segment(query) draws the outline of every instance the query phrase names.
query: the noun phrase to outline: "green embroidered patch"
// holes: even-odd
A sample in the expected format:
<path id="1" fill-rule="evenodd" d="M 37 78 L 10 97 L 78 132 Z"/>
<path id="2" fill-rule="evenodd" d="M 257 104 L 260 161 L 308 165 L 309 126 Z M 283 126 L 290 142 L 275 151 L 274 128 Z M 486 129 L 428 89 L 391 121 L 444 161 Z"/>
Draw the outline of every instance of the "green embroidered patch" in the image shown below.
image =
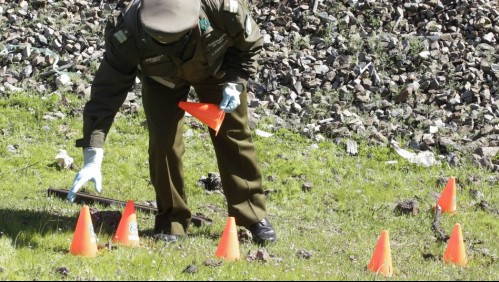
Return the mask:
<path id="1" fill-rule="evenodd" d="M 202 18 L 204 19 L 200 19 L 199 23 L 200 27 L 201 30 L 206 31 L 210 26 L 210 21 L 209 23 L 208 19 Z"/>

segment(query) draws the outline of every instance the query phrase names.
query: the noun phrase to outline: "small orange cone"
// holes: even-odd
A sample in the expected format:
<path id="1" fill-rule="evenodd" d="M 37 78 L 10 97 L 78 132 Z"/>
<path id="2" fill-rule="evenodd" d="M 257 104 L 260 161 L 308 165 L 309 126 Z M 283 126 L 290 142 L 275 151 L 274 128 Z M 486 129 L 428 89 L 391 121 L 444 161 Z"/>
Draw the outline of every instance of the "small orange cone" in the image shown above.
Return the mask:
<path id="1" fill-rule="evenodd" d="M 189 113 L 211 128 L 215 131 L 215 135 L 217 135 L 225 116 L 225 112 L 219 108 L 219 106 L 215 104 L 203 103 L 189 102 L 179 101 L 179 107 L 185 111 Z"/>
<path id="2" fill-rule="evenodd" d="M 113 239 L 113 242 L 122 244 L 133 247 L 139 246 L 138 226 L 137 224 L 134 203 L 132 200 L 128 200 L 124 211 L 119 224 L 115 235 Z"/>
<path id="3" fill-rule="evenodd" d="M 371 260 L 368 266 L 368 270 L 374 272 L 383 274 L 386 277 L 391 277 L 393 273 L 392 261 L 390 244 L 389 239 L 389 234 L 387 230 L 383 230 L 377 244 L 375 249 Z"/>
<path id="4" fill-rule="evenodd" d="M 87 205 L 83 205 L 78 219 L 70 249 L 70 253 L 74 255 L 85 256 L 91 257 L 97 255 L 97 248 L 96 237 L 93 226 L 90 214 L 89 208 Z"/>
<path id="5" fill-rule="evenodd" d="M 443 258 L 444 262 L 453 263 L 464 267 L 467 263 L 467 261 L 461 228 L 459 223 L 456 223 L 453 229 L 445 252 Z"/>
<path id="6" fill-rule="evenodd" d="M 452 213 L 456 212 L 456 186 L 455 177 L 451 176 L 448 181 L 437 203 L 437 205 L 441 207 L 443 213 Z"/>
<path id="7" fill-rule="evenodd" d="M 240 253 L 239 244 L 236 226 L 234 217 L 229 217 L 226 225 L 223 232 L 220 243 L 219 244 L 215 256 L 219 258 L 222 258 L 228 261 L 238 260 L 240 257 Z"/>

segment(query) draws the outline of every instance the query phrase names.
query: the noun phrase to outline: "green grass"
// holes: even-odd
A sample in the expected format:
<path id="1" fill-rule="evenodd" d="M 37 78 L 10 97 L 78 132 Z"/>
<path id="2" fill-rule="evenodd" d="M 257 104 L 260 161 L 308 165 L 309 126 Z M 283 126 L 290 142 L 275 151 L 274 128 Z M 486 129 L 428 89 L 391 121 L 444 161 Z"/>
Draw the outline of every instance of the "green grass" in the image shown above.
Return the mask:
<path id="1" fill-rule="evenodd" d="M 58 169 L 54 159 L 60 149 L 65 149 L 79 167 L 82 161 L 81 149 L 73 147 L 75 140 L 81 137 L 81 116 L 73 117 L 57 96 L 41 99 L 38 95 L 15 94 L 0 99 L 0 198 L 0 280 L 322 280 L 385 280 L 365 270 L 382 230 L 389 230 L 394 270 L 394 280 L 496 280 L 499 275 L 498 253 L 499 223 L 497 215 L 476 208 L 476 200 L 467 194 L 470 189 L 479 190 L 493 207 L 499 207 L 496 176 L 466 163 L 461 167 L 437 166 L 425 168 L 408 163 L 389 148 L 360 143 L 358 157 L 349 156 L 344 147 L 322 141 L 315 150 L 312 146 L 313 141 L 284 130 L 269 138 L 253 136 L 264 176 L 264 188 L 270 191 L 267 203 L 269 218 L 278 233 L 279 242 L 264 248 L 271 256 L 267 262 L 246 260 L 248 252 L 260 250 L 259 246 L 243 242 L 240 247 L 242 260 L 235 262 L 225 262 L 219 267 L 205 267 L 204 262 L 213 258 L 227 217 L 224 197 L 220 194 L 208 194 L 195 183 L 210 172 L 217 172 L 216 160 L 206 131 L 185 127 L 185 131 L 192 130 L 195 136 L 186 138 L 186 151 L 184 162 L 189 203 L 193 213 L 200 212 L 213 219 L 212 227 L 190 228 L 190 235 L 179 243 L 171 245 L 153 241 L 142 235 L 153 227 L 154 216 L 137 211 L 141 248 L 119 247 L 115 250 L 100 249 L 98 257 L 92 258 L 76 257 L 68 252 L 81 206 L 47 196 L 47 188 L 69 189 L 76 171 Z M 147 131 L 143 124 L 145 116 L 141 113 L 131 116 L 118 115 L 106 144 L 103 168 L 103 196 L 121 200 L 132 199 L 139 203 L 152 200 L 156 197 L 149 182 L 147 159 Z M 434 194 L 439 194 L 444 187 L 436 185 L 438 177 L 456 176 L 458 180 L 457 214 L 442 216 L 441 228 L 449 235 L 455 223 L 461 223 L 469 265 L 463 268 L 441 262 L 447 244 L 438 241 L 432 231 Z M 418 199 L 420 210 L 418 215 L 398 215 L 394 210 L 398 202 L 412 198 Z M 113 233 L 96 230 L 100 245 L 112 240 Z M 59 111 L 67 114 L 64 119 L 43 120 L 45 113 Z M 64 95 L 71 103 L 69 108 L 79 109 L 84 103 L 72 95 Z M 190 263 L 198 266 L 198 273 L 188 274 L 182 272 Z M 313 255 L 308 260 L 297 255 L 302 249 Z M 107 207 L 96 205 L 96 209 L 122 211 L 117 207 Z M 311 192 L 301 191 L 304 183 L 312 183 Z M 63 267 L 70 269 L 66 276 L 57 269 Z M 18 148 L 16 152 L 10 152 L 7 148 L 10 144 Z M 84 188 L 88 193 L 95 193 L 90 185 Z M 385 164 L 389 160 L 398 160 L 396 165 Z"/>

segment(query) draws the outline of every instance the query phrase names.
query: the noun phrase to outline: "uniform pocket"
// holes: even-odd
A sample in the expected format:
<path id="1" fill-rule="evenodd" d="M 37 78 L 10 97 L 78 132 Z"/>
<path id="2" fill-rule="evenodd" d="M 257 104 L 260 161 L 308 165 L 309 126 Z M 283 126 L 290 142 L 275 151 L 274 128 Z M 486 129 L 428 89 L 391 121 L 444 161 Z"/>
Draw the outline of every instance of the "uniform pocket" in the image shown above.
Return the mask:
<path id="1" fill-rule="evenodd" d="M 139 67 L 140 77 L 149 77 L 161 84 L 169 88 L 176 88 L 181 86 L 185 84 L 185 81 L 179 77 L 179 73 L 177 64 L 169 56 L 163 55 L 158 55 L 156 56 L 149 57 L 142 61 Z"/>
<path id="2" fill-rule="evenodd" d="M 218 75 L 223 62 L 224 56 L 226 52 L 229 47 L 233 46 L 233 42 L 229 35 L 220 31 L 214 30 L 207 34 L 202 37 L 204 49 L 204 54 L 205 54 L 208 65 L 209 72 L 216 77 L 221 75 Z"/>
<path id="3" fill-rule="evenodd" d="M 141 62 L 141 69 L 142 75 L 147 76 L 173 77 L 176 72 L 176 65 L 168 56 L 164 55 L 158 55 L 156 56 L 148 57 Z"/>

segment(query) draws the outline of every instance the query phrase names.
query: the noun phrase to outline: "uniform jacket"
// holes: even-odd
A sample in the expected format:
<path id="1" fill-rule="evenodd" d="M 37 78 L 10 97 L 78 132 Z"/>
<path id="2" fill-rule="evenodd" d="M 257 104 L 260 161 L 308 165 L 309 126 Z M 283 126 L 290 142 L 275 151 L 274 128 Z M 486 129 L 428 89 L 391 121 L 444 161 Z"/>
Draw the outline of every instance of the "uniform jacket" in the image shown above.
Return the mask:
<path id="1" fill-rule="evenodd" d="M 248 78 L 257 72 L 257 63 L 263 43 L 263 38 L 257 25 L 252 17 L 246 0 L 201 0 L 201 10 L 197 27 L 193 27 L 187 39 L 171 45 L 161 45 L 146 34 L 140 26 L 139 14 L 140 0 L 134 0 L 116 17 L 111 17 L 106 25 L 105 36 L 106 52 L 92 83 L 91 98 L 85 106 L 84 113 L 83 138 L 76 141 L 77 147 L 103 147 L 106 136 L 119 109 L 125 100 L 129 89 L 133 86 L 136 77 L 142 78 L 147 76 L 170 88 L 175 88 L 199 82 L 211 76 L 230 82 L 241 83 L 246 87 Z"/>

